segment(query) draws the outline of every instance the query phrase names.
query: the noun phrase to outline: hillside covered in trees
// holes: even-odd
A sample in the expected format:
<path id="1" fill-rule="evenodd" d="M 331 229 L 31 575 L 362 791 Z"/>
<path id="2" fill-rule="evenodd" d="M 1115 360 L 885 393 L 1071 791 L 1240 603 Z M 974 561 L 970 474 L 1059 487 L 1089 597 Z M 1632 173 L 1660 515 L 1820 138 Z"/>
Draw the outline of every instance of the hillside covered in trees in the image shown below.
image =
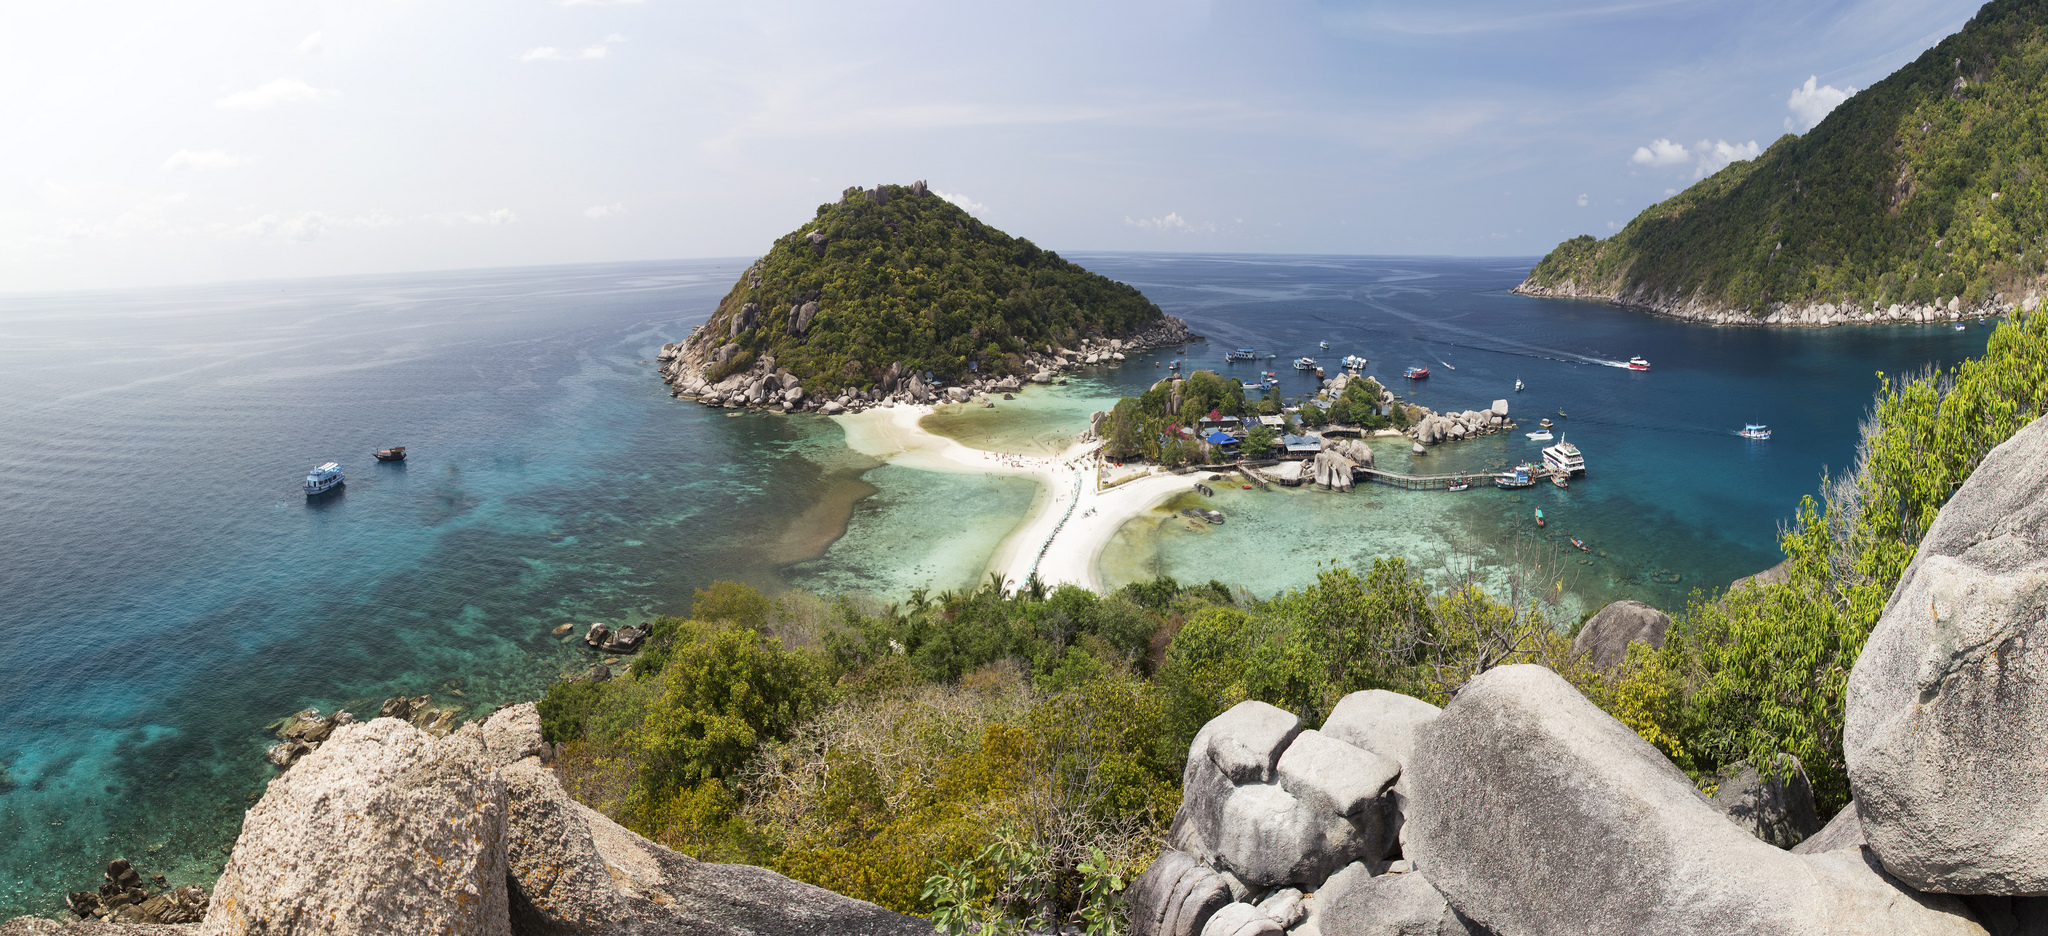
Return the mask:
<path id="1" fill-rule="evenodd" d="M 1517 291 L 1535 295 L 1594 298 L 1671 313 L 1687 306 L 1765 317 L 1772 309 L 1838 304 L 1866 312 L 1874 306 L 1959 304 L 1962 309 L 2014 305 L 2034 287 L 2043 270 L 2041 237 L 2048 232 L 2048 4 L 2030 0 L 1994 0 L 1961 29 L 1897 72 L 1848 99 L 1804 136 L 1783 136 L 1754 160 L 1737 162 L 1647 210 L 1606 241 L 1583 236 L 1561 243 L 1535 267 Z"/>
<path id="2" fill-rule="evenodd" d="M 1132 287 L 1104 278 L 1031 243 L 984 224 L 919 183 L 847 189 L 840 201 L 819 206 L 815 218 L 781 239 L 743 274 L 706 324 L 679 350 L 681 375 L 712 385 L 769 359 L 814 394 L 892 385 L 897 374 L 930 373 L 950 383 L 978 377 L 1031 376 L 1055 350 L 1094 340 L 1123 339 L 1142 344 L 1149 333 L 1186 330 Z"/>

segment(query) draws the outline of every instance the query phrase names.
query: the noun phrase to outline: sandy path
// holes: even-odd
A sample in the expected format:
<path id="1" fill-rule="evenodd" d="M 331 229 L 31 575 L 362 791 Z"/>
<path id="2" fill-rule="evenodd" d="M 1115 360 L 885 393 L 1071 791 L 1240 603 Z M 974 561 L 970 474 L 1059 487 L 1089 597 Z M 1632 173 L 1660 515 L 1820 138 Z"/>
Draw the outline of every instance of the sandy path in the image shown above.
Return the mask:
<path id="1" fill-rule="evenodd" d="M 1100 591 L 1104 587 L 1097 569 L 1103 548 L 1125 521 L 1147 510 L 1174 494 L 1192 487 L 1192 478 L 1163 473 L 1146 476 L 1098 493 L 1095 488 L 1095 450 L 1099 443 L 1078 443 L 1051 457 L 1006 454 L 976 449 L 924 430 L 919 422 L 933 407 L 902 405 L 833 418 L 843 426 L 849 446 L 872 457 L 921 470 L 956 473 L 986 473 L 1029 476 L 1042 488 L 1029 514 L 998 547 L 987 569 L 1001 574 L 1015 588 L 1034 571 L 1048 584 L 1076 584 Z"/>

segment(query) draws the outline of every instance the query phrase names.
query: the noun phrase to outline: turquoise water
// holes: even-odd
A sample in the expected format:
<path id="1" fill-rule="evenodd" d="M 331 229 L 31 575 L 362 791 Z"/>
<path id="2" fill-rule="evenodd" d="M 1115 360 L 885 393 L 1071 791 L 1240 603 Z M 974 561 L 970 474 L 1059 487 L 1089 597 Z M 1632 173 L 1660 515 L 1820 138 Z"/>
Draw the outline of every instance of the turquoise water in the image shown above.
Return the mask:
<path id="1" fill-rule="evenodd" d="M 178 882 L 211 883 L 249 800 L 269 777 L 262 725 L 298 708 L 372 705 L 390 694 L 430 692 L 480 711 L 534 694 L 584 653 L 548 631 L 560 623 L 627 622 L 686 609 L 692 591 L 718 579 L 884 595 L 973 584 L 998 540 L 1038 496 L 1026 482 L 885 467 L 848 450 L 831 420 L 718 412 L 668 398 L 647 360 L 706 316 L 747 262 L 741 259 L 475 271 L 0 297 L 0 795 L 0 914 L 56 911 L 63 891 L 93 885 L 105 860 L 123 855 Z M 1191 363 L 1220 367 L 1221 350 L 1242 345 L 1329 359 L 1360 352 L 1382 376 L 1428 362 L 1436 376 L 1404 392 L 1435 408 L 1476 408 L 1509 395 L 1519 417 L 1560 409 L 1593 470 L 1567 493 L 1223 492 L 1229 523 L 1208 533 L 1143 522 L 1126 529 L 1119 567 L 1244 584 L 1263 594 L 1309 580 L 1318 563 L 1403 554 L 1427 564 L 1474 551 L 1499 564 L 1537 504 L 1553 519 L 1550 536 L 1577 535 L 1610 555 L 1568 557 L 1578 592 L 1666 597 L 1771 565 L 1773 532 L 1826 465 L 1846 465 L 1875 370 L 1900 371 L 1981 351 L 1986 332 L 1922 328 L 1704 330 L 1586 304 L 1543 302 L 1506 295 L 1526 261 L 1100 255 L 1077 261 L 1133 285 L 1213 339 L 1187 350 Z M 1021 451 L 1055 443 L 1111 398 L 1157 380 L 1169 350 L 1026 396 L 959 425 Z M 1429 465 L 1491 465 L 1535 455 L 1515 436 L 1440 447 Z M 309 503 L 296 488 L 309 466 L 328 459 L 349 470 L 345 492 Z M 1746 419 L 1773 423 L 1779 437 L 1759 446 L 1732 436 Z M 368 450 L 399 443 L 413 452 L 404 465 L 376 465 Z M 1656 363 L 1647 375 L 1599 365 L 1634 353 Z"/>

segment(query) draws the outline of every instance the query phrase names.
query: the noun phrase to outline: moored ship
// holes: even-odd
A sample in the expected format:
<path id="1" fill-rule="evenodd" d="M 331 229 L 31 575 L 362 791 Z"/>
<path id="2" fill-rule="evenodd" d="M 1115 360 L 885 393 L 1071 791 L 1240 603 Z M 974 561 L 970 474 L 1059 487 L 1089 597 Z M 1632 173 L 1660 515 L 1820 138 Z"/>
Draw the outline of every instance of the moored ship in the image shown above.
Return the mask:
<path id="1" fill-rule="evenodd" d="M 306 494 L 310 496 L 327 492 L 344 484 L 344 473 L 338 463 L 328 462 L 314 467 L 306 477 L 303 485 Z"/>
<path id="2" fill-rule="evenodd" d="M 1554 475 L 1570 476 L 1585 473 L 1585 465 L 1582 453 L 1569 441 L 1560 441 L 1556 444 L 1542 449 L 1544 465 Z"/>

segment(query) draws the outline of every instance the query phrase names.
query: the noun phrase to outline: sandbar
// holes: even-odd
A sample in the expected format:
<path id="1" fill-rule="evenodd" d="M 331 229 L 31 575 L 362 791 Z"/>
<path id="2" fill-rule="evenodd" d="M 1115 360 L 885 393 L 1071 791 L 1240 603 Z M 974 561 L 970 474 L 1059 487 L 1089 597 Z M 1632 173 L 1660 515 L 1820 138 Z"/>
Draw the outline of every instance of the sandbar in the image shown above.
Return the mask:
<path id="1" fill-rule="evenodd" d="M 1100 471 L 1099 442 L 1078 442 L 1049 457 L 984 451 L 928 431 L 919 423 L 935 410 L 932 406 L 900 404 L 832 418 L 843 426 L 849 448 L 894 464 L 935 472 L 1029 476 L 1040 485 L 1040 494 L 1025 518 L 998 546 L 987 567 L 1016 588 L 1034 572 L 1048 585 L 1073 584 L 1099 591 L 1105 587 L 1098 569 L 1102 550 L 1123 523 L 1193 485 L 1189 478 L 1154 469 L 1102 490 L 1099 483 L 1111 480 L 1114 467 Z"/>

